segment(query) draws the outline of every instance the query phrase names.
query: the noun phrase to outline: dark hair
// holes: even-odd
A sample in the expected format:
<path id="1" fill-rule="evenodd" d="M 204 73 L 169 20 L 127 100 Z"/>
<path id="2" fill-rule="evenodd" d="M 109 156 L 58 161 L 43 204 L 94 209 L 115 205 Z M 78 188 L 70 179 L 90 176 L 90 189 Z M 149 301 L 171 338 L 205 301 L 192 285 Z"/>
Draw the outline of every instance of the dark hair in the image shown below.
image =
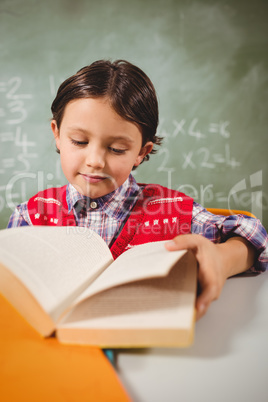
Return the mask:
<path id="1" fill-rule="evenodd" d="M 105 60 L 99 60 L 81 69 L 75 74 L 63 82 L 60 86 L 51 107 L 52 113 L 59 129 L 62 121 L 66 105 L 72 100 L 82 98 L 92 98 L 107 97 L 110 101 L 112 107 L 118 115 L 127 120 L 137 124 L 140 128 L 142 133 L 142 145 L 151 140 L 156 146 L 161 144 L 162 138 L 156 135 L 158 123 L 158 104 L 155 89 L 150 79 L 141 69 L 130 63 L 124 60 L 119 60 L 112 62 Z M 148 160 L 149 154 L 143 159 Z M 155 148 L 150 153 L 156 153 Z"/>

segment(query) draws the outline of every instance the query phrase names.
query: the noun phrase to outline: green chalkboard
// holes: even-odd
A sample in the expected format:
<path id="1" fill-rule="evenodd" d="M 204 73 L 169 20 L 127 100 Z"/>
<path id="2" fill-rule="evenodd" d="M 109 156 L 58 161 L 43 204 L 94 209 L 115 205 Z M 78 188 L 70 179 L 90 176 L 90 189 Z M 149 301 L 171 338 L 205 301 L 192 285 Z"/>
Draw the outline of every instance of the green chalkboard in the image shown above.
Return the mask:
<path id="1" fill-rule="evenodd" d="M 136 171 L 136 180 L 144 182 L 157 182 L 186 192 L 206 207 L 217 207 L 249 210 L 256 214 L 268 229 L 268 166 L 267 162 L 268 140 L 267 130 L 268 124 L 267 101 L 268 92 L 267 57 L 268 32 L 267 27 L 268 1 L 228 0 L 224 1 L 192 0 L 76 0 L 23 0 L 0 0 L 0 156 L 0 227 L 4 228 L 15 205 L 26 200 L 40 189 L 65 184 L 56 152 L 50 127 L 50 106 L 57 88 L 62 81 L 82 67 L 98 59 L 126 59 L 142 68 L 154 82 L 159 97 L 160 111 L 159 133 L 165 138 L 160 151 Z"/>

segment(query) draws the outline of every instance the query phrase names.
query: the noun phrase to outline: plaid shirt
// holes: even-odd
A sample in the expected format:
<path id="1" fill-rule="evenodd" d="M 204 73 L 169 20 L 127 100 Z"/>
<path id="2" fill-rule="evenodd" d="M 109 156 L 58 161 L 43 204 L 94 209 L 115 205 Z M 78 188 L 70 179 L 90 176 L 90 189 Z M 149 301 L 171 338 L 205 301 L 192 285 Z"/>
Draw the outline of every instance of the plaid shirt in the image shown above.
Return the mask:
<path id="1" fill-rule="evenodd" d="M 108 245 L 109 245 L 125 220 L 126 220 L 129 212 L 135 204 L 138 197 L 141 191 L 141 187 L 136 182 L 134 178 L 130 175 L 128 179 L 118 188 L 114 192 L 94 200 L 82 195 L 69 183 L 66 190 L 66 199 L 68 207 L 68 212 L 73 211 L 77 226 L 84 227 L 88 227 L 94 231 L 102 237 Z M 8 224 L 8 228 L 28 225 L 32 224 L 28 213 L 27 202 L 18 205 L 11 217 Z"/>
<path id="2" fill-rule="evenodd" d="M 113 192 L 100 198 L 93 200 L 81 195 L 71 184 L 67 184 L 67 193 L 66 197 L 69 211 L 73 210 L 78 227 L 89 227 L 96 232 L 109 244 L 113 241 L 115 235 L 126 220 L 138 197 L 143 189 L 136 182 L 134 178 L 130 175 L 126 182 Z M 233 236 L 240 236 L 248 240 L 255 248 L 257 252 L 258 258 L 252 271 L 266 271 L 268 263 L 268 240 L 266 231 L 258 219 L 254 219 L 247 216 L 241 215 L 220 216 L 212 214 L 200 205 L 194 202 L 192 215 L 191 232 L 196 234 L 200 234 L 215 243 L 223 242 Z M 12 215 L 8 224 L 8 228 L 27 225 L 31 225 L 27 207 L 27 201 L 18 206 Z"/>

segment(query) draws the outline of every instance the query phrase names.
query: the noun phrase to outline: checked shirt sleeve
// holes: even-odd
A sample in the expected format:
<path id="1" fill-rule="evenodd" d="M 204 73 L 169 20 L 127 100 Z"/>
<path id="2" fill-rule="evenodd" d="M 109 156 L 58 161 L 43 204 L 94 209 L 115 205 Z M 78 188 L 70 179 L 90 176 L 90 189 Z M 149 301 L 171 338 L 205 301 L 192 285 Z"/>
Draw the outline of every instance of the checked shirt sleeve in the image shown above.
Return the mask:
<path id="1" fill-rule="evenodd" d="M 27 207 L 27 203 L 26 202 L 17 206 L 10 218 L 8 224 L 7 228 L 13 228 L 23 226 L 31 225 Z"/>
<path id="2" fill-rule="evenodd" d="M 220 243 L 226 241 L 229 237 L 240 236 L 248 240 L 255 248 L 257 253 L 257 257 L 253 267 L 250 270 L 250 272 L 258 272 L 268 270 L 268 239 L 266 231 L 259 220 L 245 215 L 233 215 L 227 216 L 215 215 L 209 212 L 199 204 L 194 202 L 192 218 L 192 233 L 200 234 L 215 243 Z"/>

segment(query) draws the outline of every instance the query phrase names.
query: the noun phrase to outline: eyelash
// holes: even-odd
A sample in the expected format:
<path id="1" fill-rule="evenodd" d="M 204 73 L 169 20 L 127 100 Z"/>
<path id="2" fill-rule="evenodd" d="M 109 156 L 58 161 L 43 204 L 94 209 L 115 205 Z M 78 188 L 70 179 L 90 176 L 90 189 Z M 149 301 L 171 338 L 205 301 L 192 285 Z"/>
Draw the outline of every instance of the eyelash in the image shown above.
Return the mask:
<path id="1" fill-rule="evenodd" d="M 109 150 L 114 153 L 118 155 L 121 155 L 123 154 L 128 150 L 124 149 L 119 149 L 111 147 L 108 147 Z M 76 146 L 80 146 L 81 147 L 88 144 L 88 142 L 80 141 L 75 140 L 71 139 L 72 144 Z"/>
<path id="2" fill-rule="evenodd" d="M 126 149 L 118 149 L 111 147 L 109 147 L 109 150 L 118 155 L 121 155 L 125 153 L 126 151 Z"/>
<path id="3" fill-rule="evenodd" d="M 87 142 L 79 141 L 78 141 L 71 139 L 72 144 L 76 146 L 82 146 L 87 145 Z"/>

